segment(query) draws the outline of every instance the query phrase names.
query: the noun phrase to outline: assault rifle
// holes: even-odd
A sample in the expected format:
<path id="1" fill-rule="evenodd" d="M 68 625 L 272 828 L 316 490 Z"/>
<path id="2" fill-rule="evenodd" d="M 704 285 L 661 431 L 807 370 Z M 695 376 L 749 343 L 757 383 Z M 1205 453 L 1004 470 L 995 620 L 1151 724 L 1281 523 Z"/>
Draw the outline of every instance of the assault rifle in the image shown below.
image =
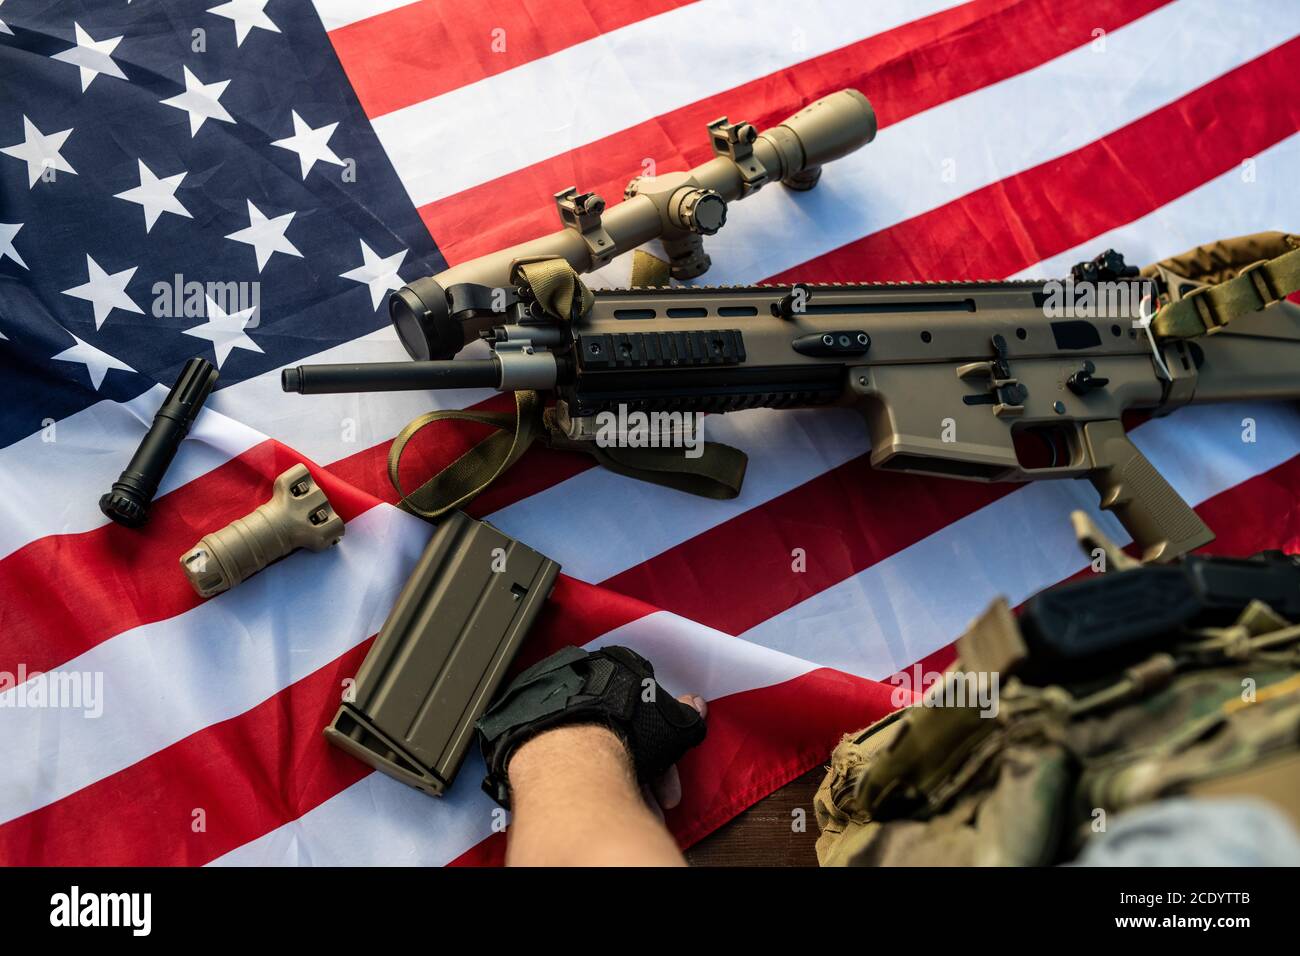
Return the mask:
<path id="1" fill-rule="evenodd" d="M 983 481 L 1088 478 L 1138 545 L 1144 561 L 1166 561 L 1213 540 L 1213 534 L 1128 438 L 1120 417 L 1127 412 L 1167 413 L 1188 403 L 1300 398 L 1300 309 L 1281 299 L 1300 284 L 1300 249 L 1294 249 L 1214 286 L 1142 276 L 1111 252 L 1084 273 L 1100 281 L 1080 283 L 1025 281 L 640 288 L 591 292 L 559 259 L 516 262 L 499 323 L 484 335 L 494 351 L 489 359 L 296 367 L 283 371 L 284 390 L 305 393 L 473 387 L 555 393 L 552 429 L 570 446 L 595 443 L 598 413 L 617 410 L 723 412 L 756 407 L 855 406 L 865 418 L 876 468 Z"/>

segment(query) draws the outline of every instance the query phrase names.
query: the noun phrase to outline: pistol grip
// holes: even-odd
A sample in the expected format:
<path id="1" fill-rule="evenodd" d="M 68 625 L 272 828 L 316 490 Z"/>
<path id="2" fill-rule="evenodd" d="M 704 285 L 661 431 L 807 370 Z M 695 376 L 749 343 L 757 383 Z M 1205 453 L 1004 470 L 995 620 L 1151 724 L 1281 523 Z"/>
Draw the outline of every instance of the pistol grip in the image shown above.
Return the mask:
<path id="1" fill-rule="evenodd" d="M 1086 423 L 1083 427 L 1084 440 L 1093 464 L 1089 478 L 1100 494 L 1102 509 L 1113 511 L 1140 549 L 1142 562 L 1168 562 L 1213 540 L 1214 534 L 1131 441 L 1118 420 Z"/>

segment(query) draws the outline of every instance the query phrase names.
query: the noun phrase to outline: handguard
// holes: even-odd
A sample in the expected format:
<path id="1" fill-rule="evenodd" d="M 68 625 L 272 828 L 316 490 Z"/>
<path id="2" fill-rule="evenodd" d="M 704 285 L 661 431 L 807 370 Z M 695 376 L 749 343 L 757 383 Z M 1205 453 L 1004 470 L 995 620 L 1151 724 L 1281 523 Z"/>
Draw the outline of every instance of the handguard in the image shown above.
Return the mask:
<path id="1" fill-rule="evenodd" d="M 565 648 L 521 673 L 477 723 L 483 755 L 488 769 L 482 788 L 503 807 L 509 807 L 509 791 L 506 767 L 516 747 L 545 730 L 572 724 L 594 723 L 608 726 L 624 740 L 632 757 L 639 780 L 649 783 L 673 765 L 687 750 L 704 740 L 706 729 L 702 716 L 692 707 L 675 699 L 655 681 L 652 664 L 628 648 L 610 645 L 592 653 L 577 647 Z"/>

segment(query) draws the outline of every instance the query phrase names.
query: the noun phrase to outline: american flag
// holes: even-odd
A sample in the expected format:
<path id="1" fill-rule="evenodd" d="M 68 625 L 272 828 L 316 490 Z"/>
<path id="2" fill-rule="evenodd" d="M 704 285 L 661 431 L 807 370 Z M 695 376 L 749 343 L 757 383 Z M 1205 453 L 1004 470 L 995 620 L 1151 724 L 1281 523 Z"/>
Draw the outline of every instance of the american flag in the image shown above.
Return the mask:
<path id="1" fill-rule="evenodd" d="M 474 756 L 447 797 L 433 801 L 328 747 L 321 735 L 431 531 L 396 506 L 383 469 L 389 442 L 409 419 L 432 408 L 500 404 L 485 392 L 294 397 L 280 392 L 279 369 L 292 363 L 402 360 L 383 302 L 403 282 L 558 227 L 550 195 L 571 184 L 615 200 L 634 173 L 691 167 L 711 155 L 704 124 L 722 114 L 764 127 L 846 85 L 865 91 L 880 115 L 876 142 L 827 168 L 816 190 L 796 195 L 774 186 L 733 206 L 727 228 L 709 241 L 711 282 L 1050 277 L 1110 246 L 1143 264 L 1223 236 L 1294 226 L 1300 219 L 1300 5 L 1291 0 L 823 0 L 795 5 L 764 0 L 538 0 L 466 3 L 449 0 L 0 0 L 0 849 L 4 864 L 438 864 L 499 862 L 505 842 Z M 1067 512 L 1097 505 L 1086 482 L 990 485 L 872 472 L 863 422 L 848 410 L 750 411 L 708 419 L 709 435 L 751 454 L 746 488 L 734 502 L 700 500 L 622 478 L 563 453 L 534 449 L 471 510 L 563 564 L 564 575 L 524 654 L 529 661 L 565 644 L 625 643 L 652 659 L 666 687 L 710 699 L 709 738 L 681 764 L 685 796 L 667 822 L 686 846 L 827 757 L 838 738 L 891 710 L 891 673 L 946 664 L 952 639 L 998 593 L 1016 601 L 1083 568 Z M 1216 553 L 1300 547 L 1300 411 L 1289 404 L 1189 408 L 1134 427 L 1132 438 L 1217 533 Z M 294 555 L 214 600 L 198 600 L 176 562 L 191 544 L 266 500 L 273 477 L 305 460 L 349 528 L 337 549 Z M 197 353 L 220 365 L 221 379 L 139 532 L 109 524 L 95 506 L 133 451 L 183 361 Z M 447 427 L 420 449 L 426 470 L 455 457 L 468 434 Z M 80 707 L 43 704 L 59 674 L 85 695 Z M 627 281 L 626 262 L 594 275 L 601 286 Z"/>

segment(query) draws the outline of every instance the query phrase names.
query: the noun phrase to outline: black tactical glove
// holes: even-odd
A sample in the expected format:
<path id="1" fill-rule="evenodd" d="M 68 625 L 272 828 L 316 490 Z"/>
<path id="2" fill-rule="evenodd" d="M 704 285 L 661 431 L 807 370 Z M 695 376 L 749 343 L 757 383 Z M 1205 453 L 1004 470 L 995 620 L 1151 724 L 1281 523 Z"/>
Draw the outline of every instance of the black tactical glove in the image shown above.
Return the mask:
<path id="1" fill-rule="evenodd" d="M 646 783 L 656 779 L 705 736 L 705 721 L 694 708 L 675 699 L 655 681 L 651 663 L 626 647 L 608 646 L 593 652 L 570 646 L 520 673 L 476 723 L 487 772 L 482 788 L 504 808 L 510 806 L 506 768 L 512 752 L 528 739 L 548 729 L 571 724 L 602 724 L 621 736 L 632 757 L 638 779 Z"/>

